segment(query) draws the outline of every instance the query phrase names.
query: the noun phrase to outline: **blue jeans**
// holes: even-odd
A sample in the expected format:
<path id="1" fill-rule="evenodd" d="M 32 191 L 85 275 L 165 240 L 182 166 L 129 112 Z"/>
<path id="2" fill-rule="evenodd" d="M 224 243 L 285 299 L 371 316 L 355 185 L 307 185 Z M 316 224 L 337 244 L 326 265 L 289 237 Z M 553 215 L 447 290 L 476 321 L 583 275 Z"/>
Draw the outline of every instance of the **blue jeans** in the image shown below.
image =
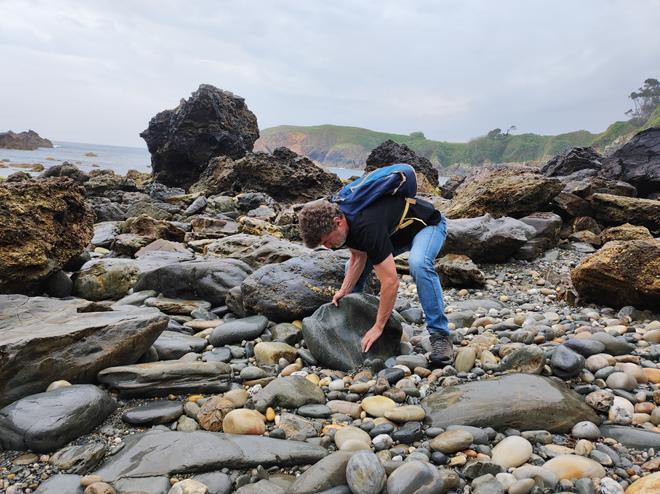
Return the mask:
<path id="1" fill-rule="evenodd" d="M 409 250 L 409 264 L 410 272 L 417 286 L 417 293 L 425 315 L 427 328 L 430 333 L 449 333 L 448 320 L 444 312 L 443 295 L 439 277 L 434 267 L 434 262 L 446 239 L 446 221 L 444 216 L 439 224 L 426 227 L 416 234 L 410 245 L 394 252 L 394 257 Z M 371 261 L 367 260 L 365 267 L 353 291 L 354 293 L 363 291 L 365 285 L 373 269 Z"/>

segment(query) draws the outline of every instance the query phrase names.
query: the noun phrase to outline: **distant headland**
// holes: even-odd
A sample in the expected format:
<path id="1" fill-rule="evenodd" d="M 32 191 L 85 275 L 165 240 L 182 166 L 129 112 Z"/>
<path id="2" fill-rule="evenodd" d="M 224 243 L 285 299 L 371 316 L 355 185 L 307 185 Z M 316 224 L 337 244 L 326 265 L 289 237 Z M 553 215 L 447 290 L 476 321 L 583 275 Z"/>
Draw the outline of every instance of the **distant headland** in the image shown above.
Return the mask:
<path id="1" fill-rule="evenodd" d="M 16 133 L 10 130 L 6 132 L 0 132 L 0 148 L 9 149 L 30 150 L 34 150 L 41 147 L 46 148 L 53 148 L 53 144 L 50 140 L 43 138 L 36 132 L 32 130 Z"/>

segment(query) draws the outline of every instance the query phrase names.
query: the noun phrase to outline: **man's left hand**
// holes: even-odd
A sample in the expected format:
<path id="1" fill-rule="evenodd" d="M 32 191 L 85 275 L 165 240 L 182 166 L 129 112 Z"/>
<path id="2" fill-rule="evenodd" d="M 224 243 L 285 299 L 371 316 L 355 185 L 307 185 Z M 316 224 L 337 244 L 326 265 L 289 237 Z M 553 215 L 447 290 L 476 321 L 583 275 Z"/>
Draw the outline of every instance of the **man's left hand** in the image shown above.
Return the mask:
<path id="1" fill-rule="evenodd" d="M 373 326 L 363 337 L 361 341 L 361 346 L 364 353 L 368 352 L 371 347 L 382 334 L 384 328 L 378 328 L 377 326 Z"/>

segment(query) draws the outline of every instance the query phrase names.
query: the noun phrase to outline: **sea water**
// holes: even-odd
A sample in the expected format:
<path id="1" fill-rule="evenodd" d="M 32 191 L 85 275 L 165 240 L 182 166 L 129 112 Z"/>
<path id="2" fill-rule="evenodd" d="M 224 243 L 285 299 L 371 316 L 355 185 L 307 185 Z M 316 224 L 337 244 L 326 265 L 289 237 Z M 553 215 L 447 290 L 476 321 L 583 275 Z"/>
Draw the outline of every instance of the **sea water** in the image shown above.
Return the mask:
<path id="1" fill-rule="evenodd" d="M 18 171 L 25 171 L 35 175 L 39 174 L 22 165 L 40 164 L 47 168 L 65 162 L 65 161 L 75 165 L 84 172 L 89 172 L 95 169 L 112 169 L 116 174 L 124 175 L 131 169 L 147 173 L 151 172 L 150 155 L 146 147 L 129 147 L 56 141 L 53 148 L 39 148 L 35 150 L 24 150 L 0 149 L 0 176 L 7 176 Z M 336 174 L 343 179 L 348 179 L 355 176 L 361 176 L 363 171 L 357 168 L 323 167 L 328 171 Z M 440 183 L 444 183 L 445 177 L 441 177 Z"/>

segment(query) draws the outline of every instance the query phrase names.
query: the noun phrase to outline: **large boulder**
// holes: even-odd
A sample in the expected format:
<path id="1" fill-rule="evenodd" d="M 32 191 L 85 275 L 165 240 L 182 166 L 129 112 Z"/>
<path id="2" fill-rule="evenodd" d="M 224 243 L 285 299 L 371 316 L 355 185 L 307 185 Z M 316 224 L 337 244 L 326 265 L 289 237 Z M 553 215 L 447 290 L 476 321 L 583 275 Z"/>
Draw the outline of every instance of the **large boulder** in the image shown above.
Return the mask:
<path id="1" fill-rule="evenodd" d="M 35 394 L 21 399 L 12 404 L 0 409 L 0 449 L 23 451 L 29 449 L 36 452 L 43 453 L 54 451 L 63 446 L 70 441 L 90 432 L 116 409 L 116 403 L 108 393 L 93 385 L 74 385 L 47 392 Z"/>
<path id="2" fill-rule="evenodd" d="M 0 185 L 0 293 L 38 293 L 49 276 L 58 271 L 71 259 L 81 253 L 92 238 L 94 214 L 85 201 L 84 190 L 70 179 L 56 178 L 36 181 L 32 180 L 10 183 Z"/>
<path id="3" fill-rule="evenodd" d="M 520 430 L 546 430 L 552 432 L 569 432 L 576 423 L 587 420 L 598 424 L 600 420 L 594 411 L 586 404 L 580 396 L 560 382 L 544 377 L 528 374 L 512 374 L 503 377 L 451 386 L 434 393 L 424 400 L 422 404 L 427 412 L 427 417 L 433 426 L 445 428 L 455 424 L 482 427 L 491 427 L 497 430 L 512 428 Z"/>
<path id="4" fill-rule="evenodd" d="M 638 308 L 657 309 L 660 305 L 660 239 L 646 240 L 614 241 L 608 243 L 595 253 L 583 260 L 571 273 L 572 282 L 582 300 L 615 307 L 631 305 Z"/>
<path id="5" fill-rule="evenodd" d="M 240 159 L 223 156 L 213 159 L 199 181 L 191 187 L 191 192 L 201 192 L 208 196 L 228 191 L 234 194 L 251 191 L 264 192 L 279 202 L 286 203 L 305 202 L 330 195 L 341 188 L 341 182 L 336 175 L 325 171 L 306 157 L 300 156 L 287 148 L 282 147 L 274 150 L 272 154 L 260 153 L 251 153 Z"/>
<path id="6" fill-rule="evenodd" d="M 260 465 L 264 467 L 274 466 L 281 467 L 293 465 L 313 464 L 328 454 L 327 450 L 322 447 L 298 441 L 290 441 L 257 436 L 237 435 L 202 431 L 188 432 L 160 431 L 150 431 L 145 433 L 139 433 L 124 437 L 125 447 L 115 455 L 95 473 L 108 482 L 115 482 L 120 479 L 169 476 L 185 472 L 210 472 L 226 468 L 239 469 L 250 469 Z"/>
<path id="7" fill-rule="evenodd" d="M 417 154 L 410 148 L 404 144 L 399 144 L 391 140 L 387 140 L 373 149 L 367 158 L 366 163 L 365 172 L 369 172 L 378 168 L 392 164 L 405 163 L 410 165 L 419 173 L 425 176 L 433 187 L 437 187 L 438 183 L 438 171 L 428 159 Z"/>
<path id="8" fill-rule="evenodd" d="M 223 305 L 228 291 L 242 283 L 253 271 L 246 263 L 237 259 L 219 259 L 210 257 L 202 258 L 173 264 L 169 264 L 141 274 L 134 287 L 134 291 L 149 290 L 154 290 L 168 297 L 199 299 L 210 302 L 214 306 Z"/>
<path id="9" fill-rule="evenodd" d="M 581 170 L 569 175 L 558 177 L 564 185 L 562 193 L 571 193 L 583 198 L 587 198 L 593 194 L 598 193 L 603 193 L 633 197 L 637 195 L 637 189 L 632 185 L 626 182 L 611 179 L 600 176 L 596 170 L 587 169 L 589 170 Z"/>
<path id="10" fill-rule="evenodd" d="M 565 176 L 581 170 L 601 170 L 603 157 L 590 147 L 577 147 L 569 150 L 564 153 L 557 155 L 551 159 L 542 168 L 540 172 L 547 176 Z"/>
<path id="11" fill-rule="evenodd" d="M 489 213 L 479 217 L 451 220 L 447 220 L 447 237 L 441 252 L 441 256 L 450 253 L 466 255 L 475 262 L 503 262 L 514 255 L 527 241 L 535 237 L 537 231 L 534 227 L 513 218 L 502 218 L 494 219 Z"/>
<path id="12" fill-rule="evenodd" d="M 449 206 L 445 212 L 448 218 L 461 218 L 481 216 L 488 213 L 495 217 L 509 216 L 519 217 L 546 209 L 553 198 L 562 191 L 563 185 L 560 180 L 542 175 L 535 168 L 520 166 L 510 166 L 506 167 L 494 167 L 481 169 L 467 178 L 456 190 Z"/>
<path id="13" fill-rule="evenodd" d="M 638 198 L 634 197 L 629 197 L 607 194 L 593 194 L 589 200 L 593 208 L 595 218 L 601 222 L 608 225 L 619 225 L 627 223 L 644 226 L 653 232 L 660 232 L 660 200 Z"/>
<path id="14" fill-rule="evenodd" d="M 604 160 L 601 173 L 605 176 L 630 183 L 636 187 L 641 196 L 647 196 L 653 193 L 660 192 L 660 127 L 652 127 L 637 134 L 628 142 Z"/>
<path id="15" fill-rule="evenodd" d="M 307 347 L 315 358 L 325 366 L 337 370 L 347 371 L 361 367 L 366 359 L 378 358 L 384 360 L 397 355 L 402 332 L 402 325 L 394 316 L 390 316 L 382 335 L 365 355 L 361 349 L 361 340 L 364 335 L 373 325 L 378 312 L 378 298 L 365 294 L 350 294 L 342 299 L 337 307 L 330 303 L 322 306 L 309 317 L 303 319 L 302 332 Z"/>
<path id="16" fill-rule="evenodd" d="M 52 381 L 61 379 L 77 383 L 93 382 L 98 372 L 106 367 L 134 363 L 143 355 L 167 326 L 168 318 L 155 309 L 128 307 L 113 311 L 95 312 L 85 312 L 89 302 L 80 299 L 60 300 L 41 297 L 27 297 L 20 295 L 0 296 L 0 398 L 0 407 L 27 395 L 44 391 Z"/>
<path id="17" fill-rule="evenodd" d="M 145 140 L 152 157 L 152 169 L 155 180 L 167 185 L 187 187 L 198 180 L 199 176 L 206 167 L 210 159 L 217 156 L 227 156 L 236 160 L 252 150 L 254 143 L 259 136 L 256 116 L 248 109 L 243 98 L 203 83 L 191 96 L 188 100 L 183 99 L 176 108 L 160 112 L 150 120 L 148 128 L 139 135 Z"/>
<path id="18" fill-rule="evenodd" d="M 94 259 L 86 262 L 74 276 L 73 291 L 75 295 L 85 299 L 97 301 L 107 299 L 118 299 L 128 294 L 129 290 L 135 286 L 139 279 L 140 275 L 169 264 L 175 264 L 182 261 L 193 259 L 194 255 L 190 252 L 177 252 L 151 251 L 138 259 L 108 258 Z"/>
<path id="19" fill-rule="evenodd" d="M 295 257 L 311 254 L 311 250 L 299 244 L 267 235 L 261 236 L 246 234 L 235 234 L 215 241 L 205 246 L 205 253 L 212 256 L 240 259 L 256 270 L 263 265 L 283 262 Z"/>
<path id="20" fill-rule="evenodd" d="M 243 306 L 247 312 L 261 314 L 276 322 L 287 322 L 303 318 L 310 315 L 320 306 L 331 301 L 335 291 L 339 289 L 343 280 L 347 258 L 345 252 L 319 251 L 310 255 L 293 258 L 281 263 L 265 265 L 246 278 L 241 285 L 240 289 Z"/>

